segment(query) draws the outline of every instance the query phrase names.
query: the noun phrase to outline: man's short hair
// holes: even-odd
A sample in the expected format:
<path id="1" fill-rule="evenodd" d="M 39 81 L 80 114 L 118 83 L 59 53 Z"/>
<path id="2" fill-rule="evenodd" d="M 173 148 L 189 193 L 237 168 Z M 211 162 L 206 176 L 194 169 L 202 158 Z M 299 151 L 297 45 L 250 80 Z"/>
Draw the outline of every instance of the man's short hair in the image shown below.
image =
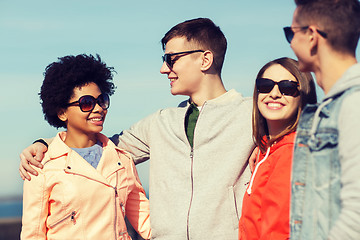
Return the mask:
<path id="1" fill-rule="evenodd" d="M 297 16 L 295 20 L 300 24 L 304 26 L 315 24 L 319 27 L 319 29 L 327 34 L 327 39 L 329 43 L 335 51 L 349 53 L 354 55 L 355 53 L 359 38 L 360 32 L 360 2 L 357 0 L 295 0 L 297 7 Z"/>
<path id="2" fill-rule="evenodd" d="M 206 18 L 198 18 L 196 19 L 188 20 L 178 24 L 169 30 L 162 39 L 161 42 L 164 51 L 167 42 L 176 37 L 185 37 L 187 41 L 200 49 L 205 51 L 207 50 L 211 51 L 214 55 L 214 68 L 220 75 L 223 64 L 227 47 L 227 41 L 223 33 L 220 29 L 220 27 L 216 26 L 210 19 Z"/>

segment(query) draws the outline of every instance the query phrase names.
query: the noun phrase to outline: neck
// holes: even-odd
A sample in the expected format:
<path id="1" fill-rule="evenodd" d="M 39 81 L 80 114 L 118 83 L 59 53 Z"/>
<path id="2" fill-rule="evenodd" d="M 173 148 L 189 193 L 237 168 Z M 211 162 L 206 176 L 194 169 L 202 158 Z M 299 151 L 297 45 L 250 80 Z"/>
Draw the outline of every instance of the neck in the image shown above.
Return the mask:
<path id="1" fill-rule="evenodd" d="M 356 57 L 349 54 L 344 54 L 332 51 L 327 50 L 322 53 L 320 52 L 318 64 L 316 64 L 314 71 L 318 85 L 323 89 L 325 94 L 327 94 L 333 86 L 349 68 L 353 65 L 357 63 Z"/>
<path id="2" fill-rule="evenodd" d="M 226 93 L 226 90 L 224 86 L 220 77 L 221 76 L 215 75 L 206 75 L 206 77 L 203 81 L 198 91 L 190 96 L 192 102 L 193 102 L 198 106 L 202 106 L 206 101 L 214 99 Z"/>
<path id="3" fill-rule="evenodd" d="M 64 142 L 68 147 L 73 148 L 85 148 L 90 147 L 96 144 L 97 140 L 95 133 L 89 136 L 89 135 L 82 133 L 83 134 L 75 133 L 73 131 L 69 129 L 67 131 L 66 138 L 64 141 Z"/>
<path id="4" fill-rule="evenodd" d="M 267 120 L 267 124 L 269 133 L 269 137 L 271 141 L 272 140 L 282 132 L 294 122 L 294 119 L 290 119 L 292 120 L 282 121 L 277 120 L 271 121 Z"/>

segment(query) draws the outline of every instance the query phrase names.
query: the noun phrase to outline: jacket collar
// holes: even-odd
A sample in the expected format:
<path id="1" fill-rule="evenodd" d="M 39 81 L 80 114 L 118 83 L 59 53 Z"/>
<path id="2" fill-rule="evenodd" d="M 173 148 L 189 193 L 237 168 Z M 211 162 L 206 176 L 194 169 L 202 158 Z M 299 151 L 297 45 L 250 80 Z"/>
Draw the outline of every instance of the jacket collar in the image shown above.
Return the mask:
<path id="1" fill-rule="evenodd" d="M 101 134 L 98 135 L 98 139 L 103 145 L 104 150 L 97 169 L 93 168 L 90 164 L 77 153 L 66 145 L 63 140 L 66 138 L 66 132 L 59 132 L 49 147 L 48 153 L 50 160 L 55 160 L 61 157 L 65 159 L 63 167 L 65 172 L 69 173 L 83 176 L 88 178 L 105 184 L 110 185 L 106 178 L 108 178 L 110 175 L 124 167 L 119 156 L 119 152 L 123 154 L 123 151 L 115 146 L 108 138 Z"/>
<path id="2" fill-rule="evenodd" d="M 296 133 L 295 131 L 290 133 L 289 133 L 276 141 L 276 142 L 270 147 L 269 154 L 271 154 L 276 150 L 282 146 L 288 144 L 293 144 L 295 141 Z M 264 135 L 264 139 L 266 142 L 268 141 L 266 137 Z M 267 154 L 265 153 L 260 153 L 264 156 Z"/>
<path id="3" fill-rule="evenodd" d="M 220 105 L 228 104 L 230 102 L 235 98 L 238 98 L 240 94 L 241 98 L 243 96 L 235 90 L 233 88 L 225 93 L 213 99 L 205 101 L 205 102 L 203 106 L 206 104 L 217 105 L 219 104 Z M 184 105 L 182 102 L 181 106 L 186 105 L 186 107 L 189 107 L 191 103 L 191 99 L 188 99 Z"/>

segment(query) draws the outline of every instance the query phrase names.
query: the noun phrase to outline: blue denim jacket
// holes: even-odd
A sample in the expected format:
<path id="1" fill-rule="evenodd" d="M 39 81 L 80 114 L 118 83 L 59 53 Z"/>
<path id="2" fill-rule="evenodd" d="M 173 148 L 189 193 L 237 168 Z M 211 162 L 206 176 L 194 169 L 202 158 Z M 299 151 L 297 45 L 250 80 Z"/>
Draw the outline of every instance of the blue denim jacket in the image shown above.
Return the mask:
<path id="1" fill-rule="evenodd" d="M 293 164 L 292 171 L 290 228 L 291 232 L 291 239 L 302 239 L 306 240 L 319 239 L 328 239 L 329 233 L 340 213 L 341 207 L 340 193 L 341 187 L 341 168 L 338 145 L 338 121 L 341 104 L 344 98 L 360 87 L 354 87 L 340 93 L 326 100 L 320 104 L 308 105 L 304 110 L 300 119 L 297 130 L 297 137 L 295 143 Z"/>

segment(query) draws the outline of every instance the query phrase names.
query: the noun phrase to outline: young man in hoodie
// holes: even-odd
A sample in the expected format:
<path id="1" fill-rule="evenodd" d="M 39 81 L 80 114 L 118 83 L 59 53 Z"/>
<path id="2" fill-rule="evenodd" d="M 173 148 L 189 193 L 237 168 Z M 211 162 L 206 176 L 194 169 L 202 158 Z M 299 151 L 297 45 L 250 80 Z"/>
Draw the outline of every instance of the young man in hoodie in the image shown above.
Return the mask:
<path id="1" fill-rule="evenodd" d="M 200 18 L 183 22 L 175 26 L 166 33 L 162 40 L 162 44 L 165 54 L 160 72 L 167 75 L 170 82 L 172 95 L 189 95 L 189 100 L 182 103 L 178 107 L 163 109 L 138 122 L 129 129 L 111 138 L 118 146 L 130 152 L 136 164 L 151 159 L 149 188 L 150 192 L 150 215 L 153 238 L 161 240 L 206 239 L 237 239 L 239 215 L 241 211 L 241 203 L 250 174 L 247 165 L 247 160 L 253 148 L 251 121 L 252 102 L 250 98 L 245 99 L 234 90 L 226 91 L 221 78 L 221 71 L 228 42 L 220 29 L 208 18 Z M 42 143 L 37 143 L 24 150 L 21 156 L 23 166 L 19 167 L 23 177 L 28 177 L 25 169 L 31 170 L 27 164 L 28 160 L 34 164 L 33 156 L 46 150 Z"/>
<path id="2" fill-rule="evenodd" d="M 304 109 L 298 125 L 294 154 L 292 176 L 291 213 L 290 221 L 291 229 L 291 239 L 360 239 L 360 180 L 359 176 L 360 168 L 360 156 L 359 152 L 360 140 L 360 129 L 359 125 L 360 109 L 357 105 L 360 98 L 360 65 L 356 61 L 355 53 L 360 33 L 360 4 L 358 0 L 295 0 L 296 6 L 291 27 L 284 28 L 286 37 L 298 59 L 301 71 L 314 73 L 318 84 L 324 91 L 325 97 L 319 105 L 311 105 Z"/>

